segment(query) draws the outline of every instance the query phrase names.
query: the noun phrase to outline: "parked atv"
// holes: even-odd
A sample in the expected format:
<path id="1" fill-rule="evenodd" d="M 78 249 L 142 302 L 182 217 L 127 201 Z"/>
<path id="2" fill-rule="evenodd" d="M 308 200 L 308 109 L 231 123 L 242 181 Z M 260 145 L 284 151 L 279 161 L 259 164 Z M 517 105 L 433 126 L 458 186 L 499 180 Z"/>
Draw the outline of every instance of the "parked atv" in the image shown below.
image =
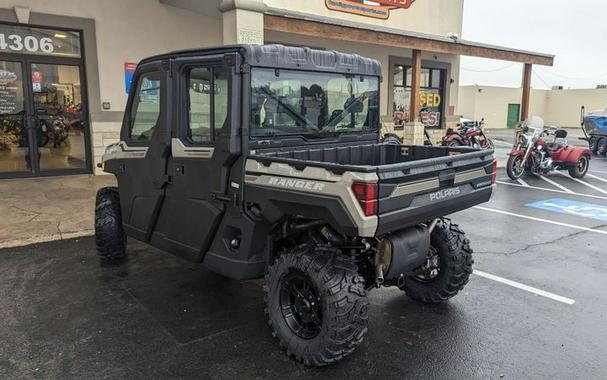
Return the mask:
<path id="1" fill-rule="evenodd" d="M 350 354 L 362 342 L 368 330 L 369 310 L 368 291 L 384 286 L 396 286 L 412 298 L 425 303 L 444 303 L 464 288 L 472 271 L 472 248 L 462 229 L 444 216 L 488 201 L 495 187 L 496 165 L 492 151 L 482 150 L 384 144 L 379 142 L 379 88 L 382 70 L 377 61 L 355 55 L 276 45 L 260 46 L 237 46 L 175 52 L 145 59 L 137 66 L 121 132 L 121 141 L 106 148 L 100 168 L 116 176 L 118 185 L 98 191 L 95 212 L 95 231 L 98 256 L 106 260 L 120 260 L 126 257 L 128 236 L 200 264 L 232 279 L 265 278 L 266 313 L 272 334 L 286 352 L 307 365 L 318 366 L 334 363 Z"/>
<path id="2" fill-rule="evenodd" d="M 585 137 L 581 138 L 589 143 L 589 148 L 593 154 L 601 156 L 607 155 L 607 109 L 593 112 L 586 114 L 585 107 L 581 107 L 581 124 Z"/>
<path id="3" fill-rule="evenodd" d="M 536 175 L 546 174 L 554 170 L 567 170 L 573 178 L 584 178 L 589 168 L 591 156 L 591 152 L 589 148 L 575 147 L 566 143 L 567 131 L 550 127 L 546 128 L 542 119 L 538 117 L 532 117 L 529 121 L 525 121 L 517 126 L 515 142 L 506 166 L 508 176 L 514 180 L 520 179 L 525 173 Z"/>

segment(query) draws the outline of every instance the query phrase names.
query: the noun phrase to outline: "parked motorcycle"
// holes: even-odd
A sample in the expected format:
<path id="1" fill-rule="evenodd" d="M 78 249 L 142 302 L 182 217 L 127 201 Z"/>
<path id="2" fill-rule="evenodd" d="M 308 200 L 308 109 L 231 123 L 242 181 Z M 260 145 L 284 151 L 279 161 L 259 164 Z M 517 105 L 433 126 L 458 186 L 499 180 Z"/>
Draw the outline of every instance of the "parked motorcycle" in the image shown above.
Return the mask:
<path id="1" fill-rule="evenodd" d="M 517 125 L 515 142 L 506 166 L 508 176 L 515 181 L 525 174 L 536 175 L 546 174 L 554 170 L 568 170 L 571 177 L 576 178 L 581 178 L 585 176 L 589 167 L 592 152 L 588 148 L 571 146 L 566 142 L 567 131 L 551 127 L 545 127 L 542 119 L 538 117 L 533 117 L 529 120 Z"/>
<path id="2" fill-rule="evenodd" d="M 486 149 L 494 149 L 494 145 L 491 139 L 487 137 L 484 131 L 484 118 L 479 121 L 459 122 L 457 132 L 451 128 L 447 129 L 446 134 L 442 139 L 441 145 L 446 146 L 455 147 L 464 146 L 468 146 L 479 149 L 479 148 Z"/>

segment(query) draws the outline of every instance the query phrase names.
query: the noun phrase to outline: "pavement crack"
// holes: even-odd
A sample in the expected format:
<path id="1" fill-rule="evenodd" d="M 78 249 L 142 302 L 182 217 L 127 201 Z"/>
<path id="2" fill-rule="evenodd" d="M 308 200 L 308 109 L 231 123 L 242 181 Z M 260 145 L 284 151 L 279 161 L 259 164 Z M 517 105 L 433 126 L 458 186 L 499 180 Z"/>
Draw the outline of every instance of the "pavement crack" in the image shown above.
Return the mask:
<path id="1" fill-rule="evenodd" d="M 63 235 L 62 231 L 60 227 L 61 221 L 58 221 L 57 223 L 57 227 L 56 227 L 58 232 L 60 236 L 60 240 L 63 240 Z"/>

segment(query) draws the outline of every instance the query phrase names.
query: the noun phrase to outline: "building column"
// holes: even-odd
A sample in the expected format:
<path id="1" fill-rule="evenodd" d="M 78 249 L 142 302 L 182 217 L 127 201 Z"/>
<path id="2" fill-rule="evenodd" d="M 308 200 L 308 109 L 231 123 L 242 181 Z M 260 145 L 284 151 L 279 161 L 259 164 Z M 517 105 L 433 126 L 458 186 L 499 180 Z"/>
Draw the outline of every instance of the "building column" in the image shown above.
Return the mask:
<path id="1" fill-rule="evenodd" d="M 219 9 L 222 13 L 223 17 L 223 45 L 242 44 L 264 44 L 264 12 L 267 7 L 262 0 L 222 0 Z"/>
<path id="2" fill-rule="evenodd" d="M 424 141 L 424 124 L 419 120 L 420 104 L 420 94 L 421 72 L 421 50 L 412 50 L 412 60 L 411 64 L 412 68 L 411 91 L 408 122 L 404 124 L 403 137 L 403 142 L 408 145 L 423 145 Z"/>
<path id="3" fill-rule="evenodd" d="M 412 64 L 411 94 L 410 103 L 409 122 L 414 122 L 418 121 L 419 114 L 420 108 L 420 93 L 421 71 L 421 50 L 414 49 L 412 53 Z"/>
<path id="4" fill-rule="evenodd" d="M 529 117 L 530 99 L 531 82 L 532 74 L 532 64 L 526 63 L 524 66 L 522 84 L 522 91 L 521 114 L 521 120 L 525 120 Z"/>

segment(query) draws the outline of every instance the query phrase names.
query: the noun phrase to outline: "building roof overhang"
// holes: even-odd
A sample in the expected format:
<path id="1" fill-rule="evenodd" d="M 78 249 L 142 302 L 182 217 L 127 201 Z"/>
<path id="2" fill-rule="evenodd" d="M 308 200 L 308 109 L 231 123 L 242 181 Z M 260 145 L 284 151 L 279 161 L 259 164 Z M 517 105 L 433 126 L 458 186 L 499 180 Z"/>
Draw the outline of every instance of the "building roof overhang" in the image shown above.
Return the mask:
<path id="1" fill-rule="evenodd" d="M 555 56 L 547 54 L 481 43 L 443 36 L 414 32 L 393 28 L 318 16 L 304 13 L 272 8 L 266 8 L 264 18 L 264 30 L 297 34 L 315 37 L 321 37 L 356 42 L 419 50 L 437 53 L 479 57 L 547 66 L 553 66 Z"/>

